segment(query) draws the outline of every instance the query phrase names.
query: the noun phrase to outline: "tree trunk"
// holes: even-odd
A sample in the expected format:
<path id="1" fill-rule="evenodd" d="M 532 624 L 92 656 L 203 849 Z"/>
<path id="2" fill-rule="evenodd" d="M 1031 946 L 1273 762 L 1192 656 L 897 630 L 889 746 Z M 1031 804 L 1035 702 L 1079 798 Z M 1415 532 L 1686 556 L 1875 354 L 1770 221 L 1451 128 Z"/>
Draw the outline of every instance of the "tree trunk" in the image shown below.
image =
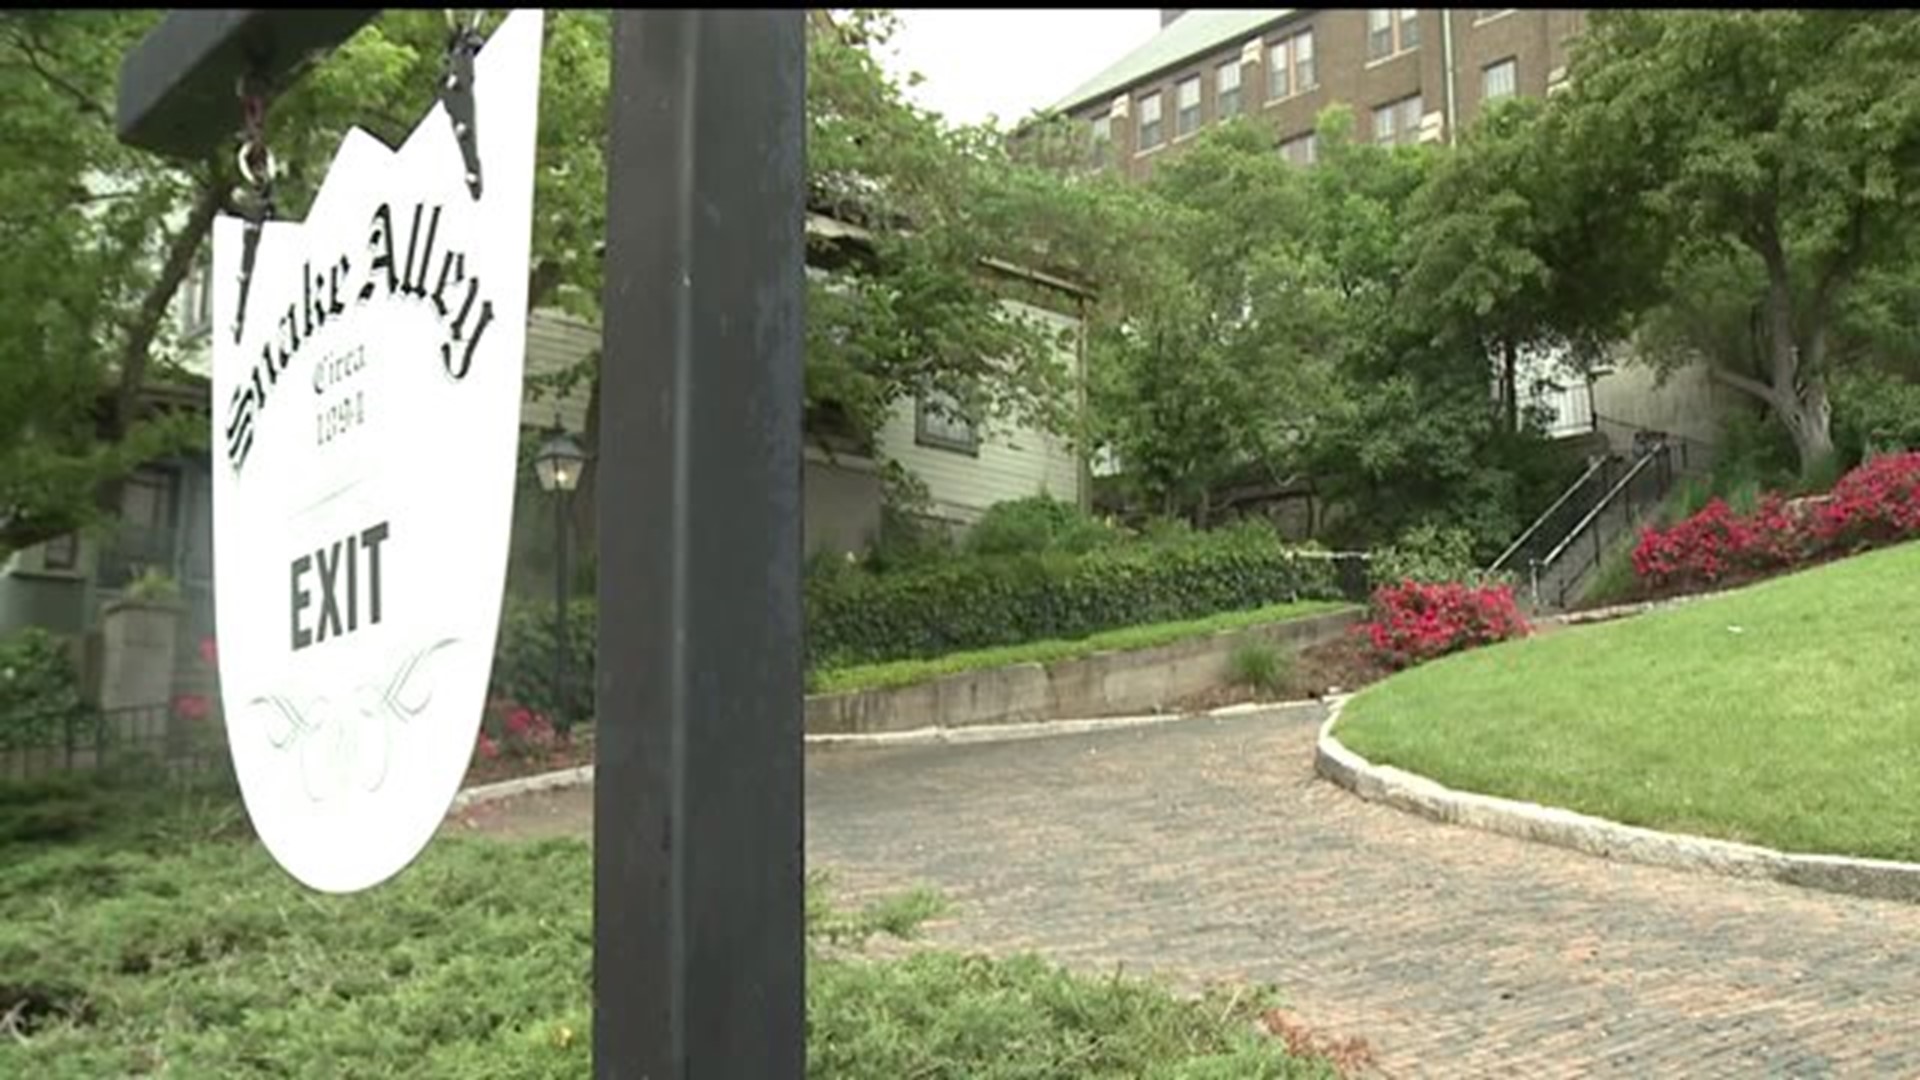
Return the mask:
<path id="1" fill-rule="evenodd" d="M 1797 451 L 1801 473 L 1805 476 L 1835 451 L 1831 430 L 1831 408 L 1824 380 L 1816 377 L 1807 381 L 1798 393 L 1785 392 L 1773 403 L 1775 412 L 1787 428 Z"/>

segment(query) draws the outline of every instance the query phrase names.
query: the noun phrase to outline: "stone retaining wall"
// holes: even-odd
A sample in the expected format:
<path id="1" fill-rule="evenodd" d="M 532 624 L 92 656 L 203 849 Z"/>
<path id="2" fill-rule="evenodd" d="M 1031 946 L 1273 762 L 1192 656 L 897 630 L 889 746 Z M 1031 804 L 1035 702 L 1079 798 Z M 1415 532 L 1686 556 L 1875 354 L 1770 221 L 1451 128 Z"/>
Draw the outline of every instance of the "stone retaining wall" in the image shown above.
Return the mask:
<path id="1" fill-rule="evenodd" d="M 956 674 L 909 686 L 811 696 L 806 700 L 806 732 L 810 735 L 866 734 L 1101 716 L 1154 711 L 1173 701 L 1224 684 L 1232 652 L 1244 642 L 1266 642 L 1291 652 L 1333 639 L 1364 617 L 1357 607 L 1318 616 L 1217 633 L 1148 649 L 1104 652 L 1048 664 L 1030 663 Z"/>

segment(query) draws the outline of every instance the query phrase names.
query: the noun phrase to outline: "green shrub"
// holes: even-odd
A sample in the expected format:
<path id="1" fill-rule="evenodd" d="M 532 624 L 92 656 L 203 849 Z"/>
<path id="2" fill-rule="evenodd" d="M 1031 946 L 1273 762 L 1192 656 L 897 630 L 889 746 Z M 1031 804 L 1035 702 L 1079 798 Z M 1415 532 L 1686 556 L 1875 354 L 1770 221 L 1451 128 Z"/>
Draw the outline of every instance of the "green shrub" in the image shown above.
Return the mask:
<path id="1" fill-rule="evenodd" d="M 1236 646 L 1229 659 L 1229 675 L 1234 684 L 1265 692 L 1278 692 L 1291 680 L 1292 655 L 1283 653 L 1273 645 L 1265 642 L 1249 641 Z"/>
<path id="2" fill-rule="evenodd" d="M 68 732 L 91 724 L 91 712 L 82 701 L 79 679 L 66 642 L 44 629 L 29 626 L 0 644 L 0 749 L 63 745 Z"/>
<path id="3" fill-rule="evenodd" d="M 1486 576 L 1474 558 L 1474 536 L 1464 528 L 1423 524 L 1407 530 L 1393 545 L 1375 550 L 1372 554 L 1370 578 L 1374 586 L 1395 585 L 1410 581 L 1429 584 L 1453 582 L 1477 583 Z"/>
<path id="4" fill-rule="evenodd" d="M 1191 619 L 1297 600 L 1339 600 L 1335 564 L 1283 546 L 1270 528 L 1256 523 L 1164 543 L 1108 545 L 1080 555 L 1059 552 L 1006 556 L 957 556 L 922 566 L 875 573 L 817 561 L 805 580 L 808 660 L 811 670 L 938 656 L 956 652 L 1050 640 L 1075 639 L 1118 628 Z M 554 621 L 551 606 L 511 606 L 503 618 L 493 671 L 493 692 L 539 711 L 551 712 L 554 704 Z M 565 715 L 576 720 L 593 715 L 595 601 L 582 598 L 570 609 L 570 698 Z"/>
<path id="5" fill-rule="evenodd" d="M 1119 627 L 1186 619 L 1298 599 L 1337 599 L 1333 564 L 1284 548 L 1270 528 L 1256 524 L 1202 534 L 1180 543 L 1107 546 L 1087 553 L 965 557 L 914 571 L 882 575 L 831 576 L 807 582 L 808 653 L 813 666 L 838 666 L 920 657 L 1040 640 L 1076 638 Z"/>
<path id="6" fill-rule="evenodd" d="M 977 555 L 1010 555 L 1051 552 L 1083 553 L 1115 541 L 1117 534 L 1102 522 L 1084 513 L 1075 505 L 1043 495 L 998 503 L 988 509 L 967 535 L 965 547 L 968 552 Z"/>
<path id="7" fill-rule="evenodd" d="M 597 632 L 597 603 L 591 599 L 572 600 L 568 612 L 568 691 L 565 701 L 561 700 L 556 682 L 557 639 L 553 604 L 512 604 L 505 610 L 496 646 L 490 697 L 504 698 L 551 716 L 558 710 L 570 725 L 590 719 L 594 714 L 595 663 Z"/>
<path id="8" fill-rule="evenodd" d="M 952 555 L 954 546 L 950 528 L 934 516 L 934 509 L 927 486 L 922 480 L 896 462 L 888 461 L 882 473 L 882 504 L 878 532 L 873 536 L 863 563 L 872 572 L 887 572 L 925 566 L 943 561 Z"/>

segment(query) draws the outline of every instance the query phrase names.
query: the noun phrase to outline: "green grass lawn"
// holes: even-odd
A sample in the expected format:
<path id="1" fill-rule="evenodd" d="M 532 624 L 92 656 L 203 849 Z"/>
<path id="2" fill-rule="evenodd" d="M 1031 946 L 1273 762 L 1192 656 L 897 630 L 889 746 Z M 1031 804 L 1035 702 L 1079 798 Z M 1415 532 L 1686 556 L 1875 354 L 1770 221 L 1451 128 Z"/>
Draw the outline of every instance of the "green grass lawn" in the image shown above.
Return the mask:
<path id="1" fill-rule="evenodd" d="M 1342 602 L 1302 601 L 1214 615 L 1206 618 L 1122 628 L 1075 640 L 1051 640 L 950 654 L 938 658 L 884 662 L 815 672 L 808 692 L 831 693 L 902 686 L 961 672 L 1025 663 L 1043 663 L 1082 657 L 1098 652 L 1149 648 L 1223 631 L 1306 618 L 1352 607 Z"/>
<path id="2" fill-rule="evenodd" d="M 1336 731 L 1343 743 L 1372 760 L 1422 774 L 1454 788 L 1559 806 L 1632 824 L 1760 844 L 1785 850 L 1920 861 L 1920 544 L 1907 544 L 1766 582 L 1716 598 L 1627 620 L 1571 629 L 1446 658 L 1371 686 L 1352 701 Z"/>
<path id="3" fill-rule="evenodd" d="M 308 893 L 275 867 L 254 838 L 232 793 L 104 795 L 92 790 L 0 787 L 0 1076 L 60 1080 L 156 1075 L 219 1078 L 278 1077 L 578 1078 L 590 1075 L 591 854 L 584 842 L 440 838 L 397 880 L 345 898 Z M 808 1076 L 846 1080 L 897 1080 L 909 1076 L 1030 1080 L 1065 1076 L 1183 1080 L 1333 1076 L 1325 1062 L 1289 1057 L 1279 1040 L 1252 1033 L 1264 995 L 1190 1001 L 1143 981 L 1079 977 L 1031 956 L 992 961 L 930 949 L 883 961 L 860 952 L 865 936 L 906 931 L 939 907 L 915 892 L 866 912 L 835 911 L 815 887 L 808 902 Z"/>

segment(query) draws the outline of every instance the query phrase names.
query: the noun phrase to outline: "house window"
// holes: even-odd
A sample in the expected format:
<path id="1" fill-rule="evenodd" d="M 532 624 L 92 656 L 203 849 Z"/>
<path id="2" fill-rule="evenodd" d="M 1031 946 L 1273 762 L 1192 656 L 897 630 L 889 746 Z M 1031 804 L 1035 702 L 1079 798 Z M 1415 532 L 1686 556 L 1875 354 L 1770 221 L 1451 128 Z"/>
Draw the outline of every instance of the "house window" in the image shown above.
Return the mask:
<path id="1" fill-rule="evenodd" d="M 1303 166 L 1314 164 L 1317 160 L 1317 133 L 1309 132 L 1282 141 L 1279 146 L 1280 154 L 1288 163 Z"/>
<path id="2" fill-rule="evenodd" d="M 1418 14 L 1418 9 L 1367 9 L 1367 44 L 1369 61 L 1383 59 L 1415 48 L 1420 44 Z"/>
<path id="3" fill-rule="evenodd" d="M 1317 70 L 1313 34 L 1312 30 L 1306 30 L 1287 38 L 1271 44 L 1268 50 L 1268 79 L 1267 100 L 1274 101 L 1317 88 Z"/>
<path id="4" fill-rule="evenodd" d="M 182 339 L 192 340 L 211 331 L 211 277 L 210 266 L 203 264 L 187 275 L 181 284 L 179 304 L 180 316 L 179 322 Z"/>
<path id="5" fill-rule="evenodd" d="M 45 570 L 71 570 L 77 567 L 78 559 L 77 534 L 69 533 L 45 543 L 42 549 L 42 563 Z"/>
<path id="6" fill-rule="evenodd" d="M 970 454 L 977 454 L 979 445 L 978 429 L 961 415 L 958 404 L 952 396 L 943 392 L 934 391 L 923 395 L 917 400 L 916 417 L 916 442 L 921 445 Z"/>
<path id="7" fill-rule="evenodd" d="M 1381 145 L 1405 145 L 1417 142 L 1420 120 L 1423 113 L 1421 96 L 1417 94 L 1374 108 L 1374 141 Z"/>
<path id="8" fill-rule="evenodd" d="M 1159 146 L 1163 140 L 1162 109 L 1161 93 L 1157 91 L 1140 99 L 1139 103 L 1138 136 L 1139 150 L 1143 152 Z"/>
<path id="9" fill-rule="evenodd" d="M 1110 115 L 1103 115 L 1092 120 L 1090 124 L 1091 132 L 1091 164 L 1095 169 L 1104 168 L 1110 163 L 1112 138 L 1112 119 Z"/>
<path id="10" fill-rule="evenodd" d="M 1517 90 L 1517 61 L 1513 58 L 1508 58 L 1483 68 L 1483 100 L 1489 102 L 1514 95 Z"/>
<path id="11" fill-rule="evenodd" d="M 1178 83 L 1176 89 L 1177 98 L 1176 137 L 1184 137 L 1196 131 L 1200 125 L 1201 103 L 1201 85 L 1199 76 L 1195 75 Z"/>
<path id="12" fill-rule="evenodd" d="M 1241 110 L 1241 96 L 1242 70 L 1238 58 L 1220 65 L 1216 70 L 1216 113 L 1222 120 L 1238 116 Z"/>

